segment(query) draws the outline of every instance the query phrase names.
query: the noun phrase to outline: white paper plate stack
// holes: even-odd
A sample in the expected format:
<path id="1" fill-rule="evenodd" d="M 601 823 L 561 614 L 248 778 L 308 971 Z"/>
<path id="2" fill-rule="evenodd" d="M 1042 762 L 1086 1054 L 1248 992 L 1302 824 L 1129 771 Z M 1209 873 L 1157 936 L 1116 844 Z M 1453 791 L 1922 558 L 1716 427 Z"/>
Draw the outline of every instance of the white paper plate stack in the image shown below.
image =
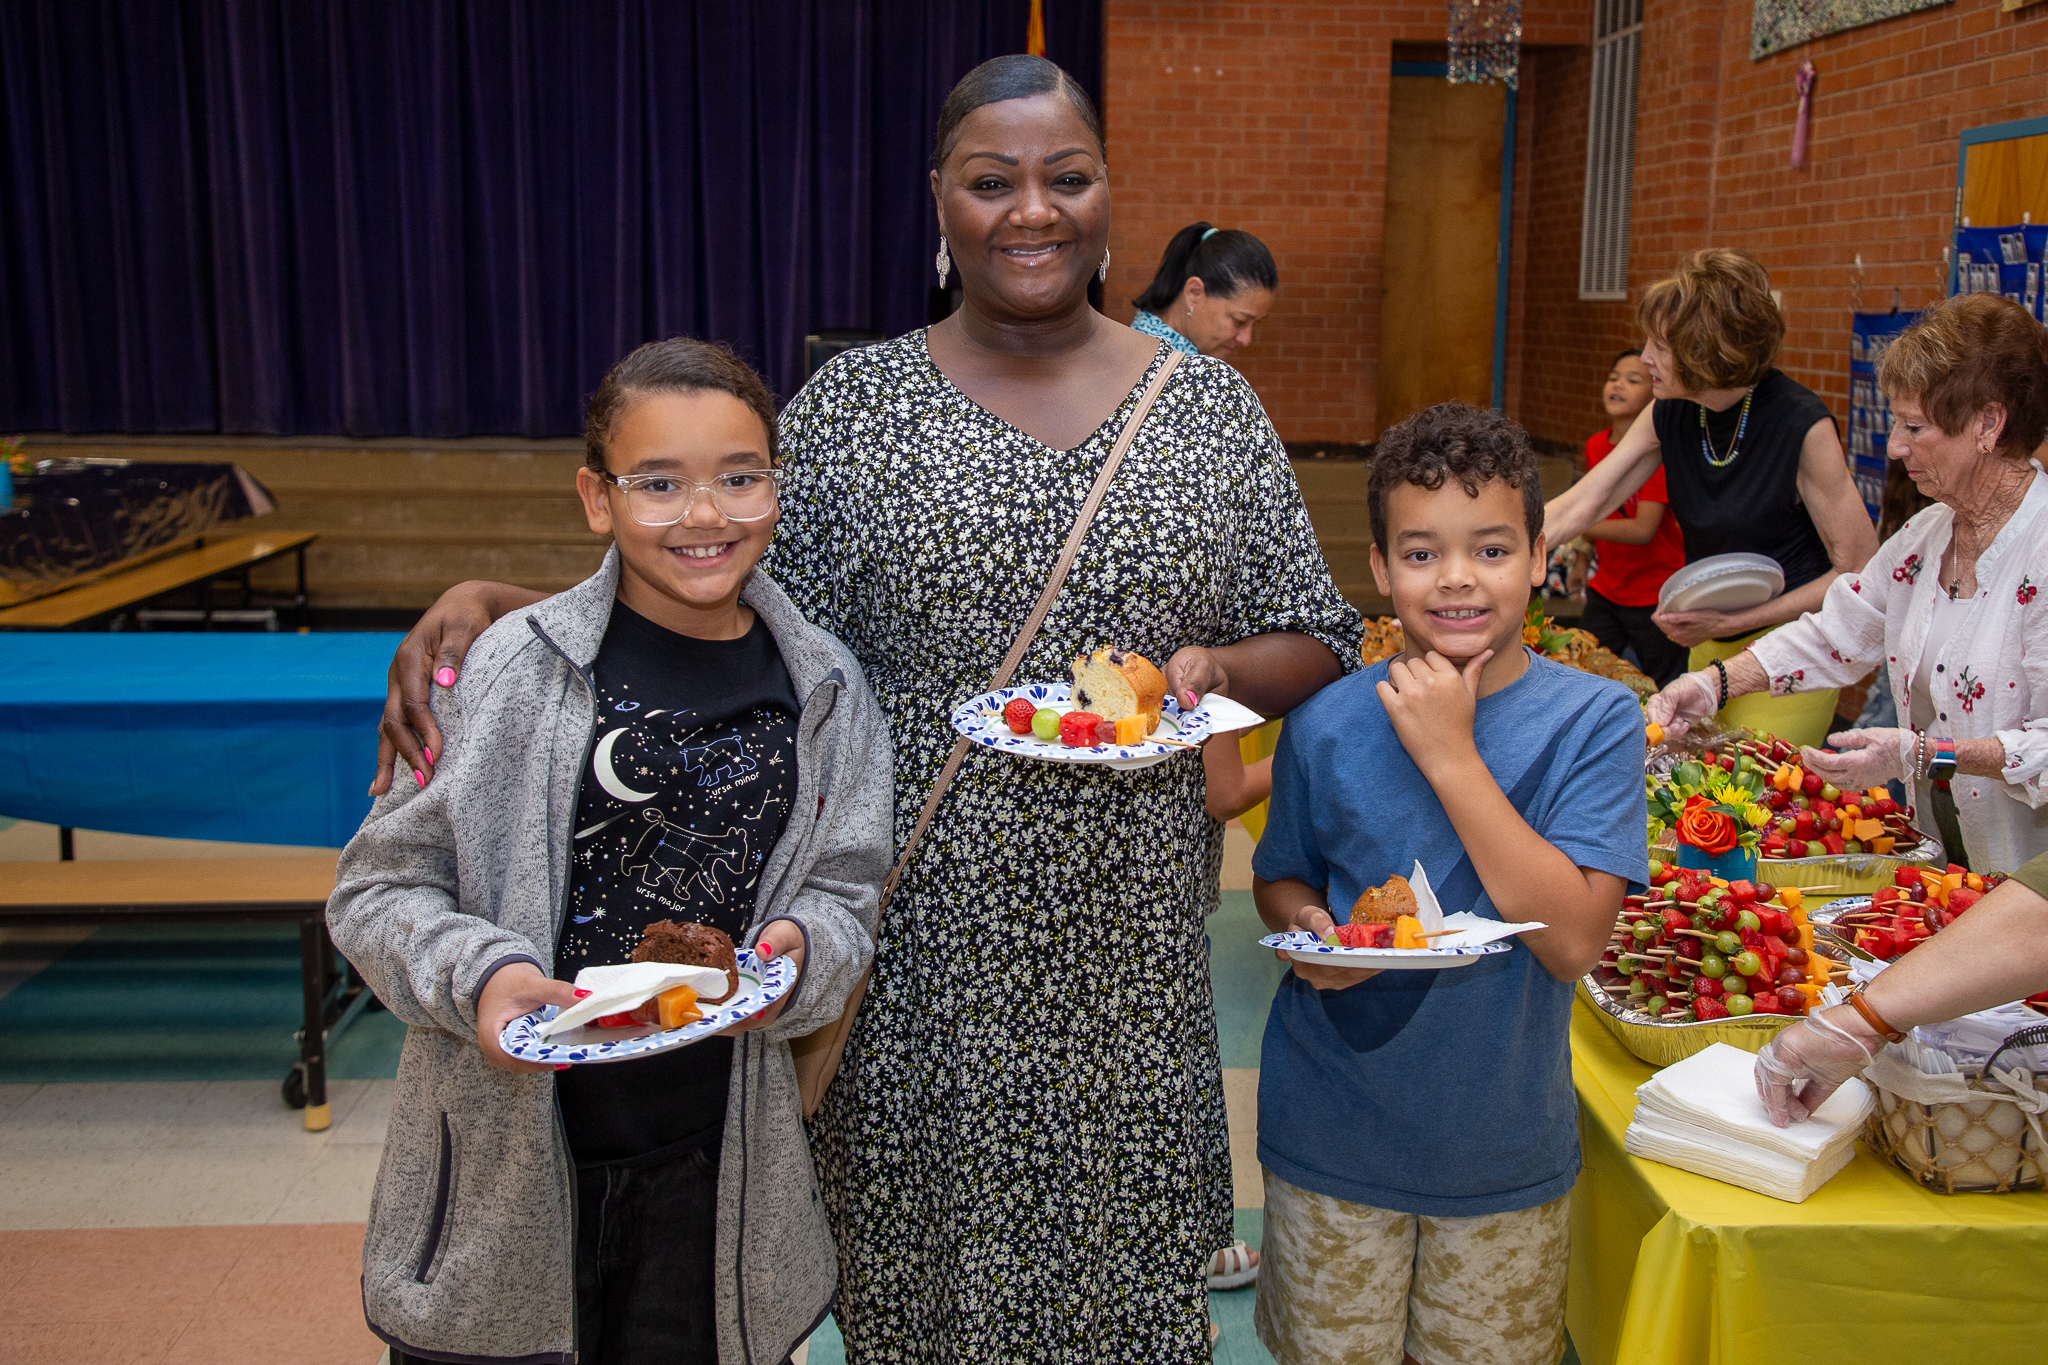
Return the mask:
<path id="1" fill-rule="evenodd" d="M 1848 1164 L 1873 1099 L 1860 1080 L 1850 1080 L 1809 1119 L 1781 1130 L 1773 1126 L 1755 1088 L 1755 1055 L 1724 1043 L 1717 1043 L 1663 1070 L 1637 1089 L 1638 1104 L 1624 1141 L 1629 1153 L 1790 1202 L 1802 1202 Z"/>
<path id="2" fill-rule="evenodd" d="M 1781 566 L 1769 556 L 1751 553 L 1731 553 L 1701 559 L 1671 574 L 1660 591 L 1658 609 L 1670 612 L 1705 610 L 1733 612 L 1755 607 L 1783 593 L 1785 580 Z"/>

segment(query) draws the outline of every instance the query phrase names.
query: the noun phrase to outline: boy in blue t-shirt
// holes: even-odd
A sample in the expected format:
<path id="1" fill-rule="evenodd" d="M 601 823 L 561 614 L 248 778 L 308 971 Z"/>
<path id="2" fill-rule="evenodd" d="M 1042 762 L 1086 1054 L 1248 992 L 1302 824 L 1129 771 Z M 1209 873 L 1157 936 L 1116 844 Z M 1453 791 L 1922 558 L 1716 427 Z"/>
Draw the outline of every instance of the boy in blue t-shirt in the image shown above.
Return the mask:
<path id="1" fill-rule="evenodd" d="M 1332 685 L 1288 716 L 1274 761 L 1271 817 L 1253 860 L 1257 906 L 1271 929 L 1327 932 L 1362 892 L 1421 862 L 1446 912 L 1547 924 L 1457 970 L 1368 971 L 1293 964 L 1279 987 L 1263 1039 L 1258 1143 L 1267 1201 L 1255 1323 L 1277 1361 L 1419 1362 L 1423 1365 L 1552 1365 L 1562 1351 L 1569 1195 L 1579 1164 L 1567 1034 L 1573 987 L 1606 945 L 1628 886 L 1647 879 L 1642 712 L 1628 689 L 1532 655 L 1520 640 L 1528 592 L 1544 580 L 1543 507 L 1537 463 L 1523 432 L 1497 413 L 1449 403 L 1426 410 L 1384 434 L 1368 482 L 1375 580 L 1392 599 L 1407 640 L 1403 654 Z"/>

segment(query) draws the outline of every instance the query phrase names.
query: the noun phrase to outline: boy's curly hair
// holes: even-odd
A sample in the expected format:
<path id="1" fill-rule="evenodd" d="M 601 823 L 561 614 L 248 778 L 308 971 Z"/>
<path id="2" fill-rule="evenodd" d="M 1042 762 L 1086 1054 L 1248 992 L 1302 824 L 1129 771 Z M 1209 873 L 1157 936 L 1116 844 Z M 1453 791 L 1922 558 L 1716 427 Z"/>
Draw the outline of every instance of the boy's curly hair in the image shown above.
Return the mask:
<path id="1" fill-rule="evenodd" d="M 1524 430 L 1498 412 L 1452 401 L 1425 409 L 1383 433 L 1373 457 L 1368 486 L 1368 504 L 1373 540 L 1383 555 L 1389 554 L 1386 503 L 1389 490 L 1408 483 L 1434 492 L 1454 477 L 1469 496 L 1477 497 L 1484 484 L 1498 479 L 1521 492 L 1528 542 L 1532 548 L 1544 525 L 1544 503 L 1538 462 Z"/>

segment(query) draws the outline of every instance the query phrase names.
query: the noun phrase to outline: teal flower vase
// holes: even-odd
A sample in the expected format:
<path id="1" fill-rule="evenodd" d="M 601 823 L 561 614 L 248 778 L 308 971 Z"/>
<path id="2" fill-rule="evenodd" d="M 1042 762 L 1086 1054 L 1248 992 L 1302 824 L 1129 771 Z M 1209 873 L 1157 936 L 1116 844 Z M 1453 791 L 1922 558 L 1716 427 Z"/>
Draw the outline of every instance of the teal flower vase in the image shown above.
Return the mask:
<path id="1" fill-rule="evenodd" d="M 1756 852 L 1739 846 L 1719 855 L 1709 854 L 1696 846 L 1680 842 L 1676 847 L 1676 862 L 1679 867 L 1701 870 L 1727 881 L 1755 880 L 1758 869 L 1758 858 Z"/>

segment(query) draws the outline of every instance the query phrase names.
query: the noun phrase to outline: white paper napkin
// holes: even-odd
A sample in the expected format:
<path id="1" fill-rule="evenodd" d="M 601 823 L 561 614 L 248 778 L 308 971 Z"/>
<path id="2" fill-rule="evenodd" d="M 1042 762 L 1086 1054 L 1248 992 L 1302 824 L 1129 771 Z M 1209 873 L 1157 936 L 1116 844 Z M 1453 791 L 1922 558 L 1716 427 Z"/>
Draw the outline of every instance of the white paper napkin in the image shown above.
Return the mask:
<path id="1" fill-rule="evenodd" d="M 1265 724 L 1267 718 L 1221 694 L 1209 693 L 1202 697 L 1194 711 L 1187 714 L 1189 719 L 1205 714 L 1210 722 L 1210 733 L 1218 734 Z"/>
<path id="2" fill-rule="evenodd" d="M 1662 1070 L 1637 1089 L 1639 1115 L 1646 1109 L 1673 1121 L 1705 1130 L 1723 1141 L 1742 1143 L 1796 1162 L 1811 1162 L 1853 1143 L 1872 1104 L 1868 1089 L 1859 1079 L 1846 1082 L 1810 1119 L 1781 1129 L 1772 1124 L 1754 1085 L 1755 1055 L 1724 1043 L 1718 1043 Z"/>
<path id="3" fill-rule="evenodd" d="M 1778 1152 L 1730 1140 L 1721 1135 L 1639 1107 L 1624 1137 L 1628 1153 L 1790 1202 L 1802 1202 L 1854 1159 L 1854 1141 L 1841 1143 L 1811 1161 L 1794 1160 Z"/>
<path id="4" fill-rule="evenodd" d="M 536 1027 L 536 1034 L 544 1039 L 602 1016 L 630 1011 L 664 991 L 680 985 L 689 985 L 702 997 L 723 996 L 732 982 L 723 968 L 655 962 L 600 965 L 580 970 L 573 986 L 593 993 Z"/>

